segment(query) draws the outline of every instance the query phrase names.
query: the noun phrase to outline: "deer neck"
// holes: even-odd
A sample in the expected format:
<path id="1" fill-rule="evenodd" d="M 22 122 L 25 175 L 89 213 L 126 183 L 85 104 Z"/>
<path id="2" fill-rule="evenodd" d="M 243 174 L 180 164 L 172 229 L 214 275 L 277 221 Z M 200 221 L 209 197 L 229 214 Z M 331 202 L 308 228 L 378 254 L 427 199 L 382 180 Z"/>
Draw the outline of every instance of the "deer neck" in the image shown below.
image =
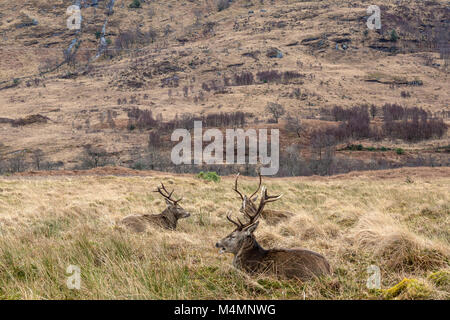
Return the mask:
<path id="1" fill-rule="evenodd" d="M 249 239 L 241 248 L 235 256 L 233 260 L 233 265 L 238 268 L 249 270 L 253 270 L 259 266 L 259 262 L 266 256 L 268 251 L 261 247 L 253 236 L 250 241 Z"/>
<path id="2" fill-rule="evenodd" d="M 170 208 L 166 208 L 160 215 L 169 223 L 170 227 L 175 228 L 177 225 L 177 220 L 178 220 L 174 214 L 168 209 Z"/>

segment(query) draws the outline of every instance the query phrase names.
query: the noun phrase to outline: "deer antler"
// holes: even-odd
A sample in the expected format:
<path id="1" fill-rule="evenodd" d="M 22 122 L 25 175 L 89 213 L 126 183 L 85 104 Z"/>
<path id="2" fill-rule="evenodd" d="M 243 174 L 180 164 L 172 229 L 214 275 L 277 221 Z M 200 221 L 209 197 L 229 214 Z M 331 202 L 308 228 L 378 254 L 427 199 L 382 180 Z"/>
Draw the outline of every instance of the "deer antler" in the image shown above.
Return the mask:
<path id="1" fill-rule="evenodd" d="M 257 193 L 260 189 L 261 188 L 262 178 L 260 170 L 258 172 L 259 179 L 259 183 L 258 187 L 255 191 L 249 198 L 251 201 L 252 199 Z"/>
<path id="2" fill-rule="evenodd" d="M 260 215 L 263 211 L 266 204 L 272 202 L 279 200 L 282 196 L 282 194 L 273 196 L 268 195 L 267 190 L 265 186 L 263 186 L 261 192 L 261 196 L 260 203 L 257 209 L 253 204 L 251 210 L 253 214 L 248 213 L 249 210 L 244 210 L 244 215 L 248 218 L 248 222 L 244 224 L 237 217 L 237 222 L 232 220 L 230 212 L 227 216 L 227 219 L 234 224 L 241 230 L 251 225 L 257 221 Z"/>
<path id="3" fill-rule="evenodd" d="M 242 194 L 238 189 L 238 180 L 240 173 L 239 173 L 236 175 L 234 188 L 233 190 L 237 193 L 238 193 L 242 200 L 244 200 L 244 196 Z"/>
<path id="4" fill-rule="evenodd" d="M 258 172 L 259 178 L 259 184 L 257 189 L 248 197 L 242 194 L 238 189 L 238 180 L 240 173 L 237 174 L 235 180 L 235 184 L 233 190 L 237 193 L 238 193 L 242 200 L 245 200 L 246 197 L 251 200 L 257 193 L 260 190 L 262 181 L 262 177 L 260 171 Z"/>
<path id="5" fill-rule="evenodd" d="M 165 198 L 169 201 L 173 203 L 174 204 L 176 204 L 184 198 L 182 196 L 179 200 L 174 200 L 172 197 L 172 195 L 174 191 L 174 189 L 170 192 L 168 192 L 168 191 L 162 182 L 161 183 L 161 187 L 157 187 L 157 190 L 153 191 L 159 193 Z"/>
<path id="6" fill-rule="evenodd" d="M 263 185 L 261 192 L 261 197 L 259 205 L 257 209 L 253 205 L 252 211 L 255 213 L 253 215 L 248 212 L 250 210 L 245 210 L 244 213 L 249 219 L 249 221 L 246 226 L 250 225 L 257 221 L 260 215 L 263 211 L 266 204 L 267 203 L 273 202 L 278 200 L 282 197 L 281 193 L 280 195 L 273 196 L 269 196 L 267 192 L 267 188 Z"/>
<path id="7" fill-rule="evenodd" d="M 239 230 L 242 230 L 245 226 L 246 225 L 242 223 L 239 219 L 240 218 L 237 218 L 237 222 L 232 219 L 231 216 L 231 211 L 229 211 L 227 215 L 227 220 L 228 220 L 235 225 L 236 225 Z"/>

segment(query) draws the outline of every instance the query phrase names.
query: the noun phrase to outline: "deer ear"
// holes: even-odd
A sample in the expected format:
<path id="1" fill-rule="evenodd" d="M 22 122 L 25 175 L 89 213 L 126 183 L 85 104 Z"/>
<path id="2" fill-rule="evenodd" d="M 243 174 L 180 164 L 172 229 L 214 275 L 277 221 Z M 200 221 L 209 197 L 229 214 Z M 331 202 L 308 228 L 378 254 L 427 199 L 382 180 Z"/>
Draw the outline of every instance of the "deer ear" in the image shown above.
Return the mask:
<path id="1" fill-rule="evenodd" d="M 167 199 L 165 199 L 165 201 L 168 207 L 169 207 L 173 204 Z"/>
<path id="2" fill-rule="evenodd" d="M 253 197 L 253 199 L 250 199 L 254 202 L 256 202 L 256 201 L 258 197 L 258 195 L 254 196 L 256 197 Z"/>
<path id="3" fill-rule="evenodd" d="M 247 227 L 246 231 L 245 229 L 247 235 L 250 235 L 255 231 L 259 224 L 259 221 L 256 222 L 248 227 Z"/>

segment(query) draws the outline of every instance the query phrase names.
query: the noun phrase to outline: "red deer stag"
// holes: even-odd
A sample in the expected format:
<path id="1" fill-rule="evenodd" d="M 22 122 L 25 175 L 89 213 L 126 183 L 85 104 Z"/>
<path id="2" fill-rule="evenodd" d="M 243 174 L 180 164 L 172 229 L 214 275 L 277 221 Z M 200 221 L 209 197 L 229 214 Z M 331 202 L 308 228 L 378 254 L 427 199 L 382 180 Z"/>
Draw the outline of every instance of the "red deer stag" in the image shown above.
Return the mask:
<path id="1" fill-rule="evenodd" d="M 235 267 L 251 274 L 262 274 L 266 273 L 275 275 L 282 278 L 296 278 L 304 281 L 316 277 L 331 274 L 331 269 L 329 264 L 325 257 L 315 252 L 304 249 L 265 249 L 260 246 L 255 238 L 254 233 L 259 224 L 258 219 L 267 203 L 275 201 L 281 198 L 281 195 L 277 196 L 269 196 L 265 187 L 263 186 L 259 205 L 256 210 L 254 215 L 250 215 L 246 210 L 244 213 L 248 220 L 244 225 L 238 218 L 235 222 L 228 213 L 227 219 L 236 226 L 236 229 L 225 238 L 216 243 L 216 247 L 219 248 L 221 253 L 226 252 L 234 254 L 233 264 Z"/>
<path id="2" fill-rule="evenodd" d="M 241 204 L 240 212 L 245 214 L 246 211 L 249 215 L 253 215 L 256 213 L 257 207 L 255 203 L 257 200 L 258 196 L 257 194 L 261 187 L 262 179 L 260 171 L 259 173 L 259 183 L 258 187 L 250 196 L 244 195 L 238 190 L 238 184 L 239 172 L 237 175 L 235 180 L 235 184 L 233 189 L 240 197 L 242 201 L 242 206 Z M 261 216 L 268 224 L 273 225 L 278 223 L 283 220 L 287 219 L 293 215 L 293 213 L 285 211 L 266 209 L 261 212 Z"/>
<path id="3" fill-rule="evenodd" d="M 126 226 L 135 232 L 144 232 L 146 229 L 148 224 L 152 224 L 157 225 L 166 229 L 175 230 L 177 226 L 178 219 L 187 218 L 191 215 L 178 204 L 182 199 L 175 200 L 172 198 L 173 190 L 169 193 L 162 182 L 160 187 L 158 187 L 154 192 L 160 193 L 164 198 L 168 207 L 161 213 L 157 215 L 144 214 L 142 215 L 134 215 L 128 216 L 121 220 L 121 224 Z"/>

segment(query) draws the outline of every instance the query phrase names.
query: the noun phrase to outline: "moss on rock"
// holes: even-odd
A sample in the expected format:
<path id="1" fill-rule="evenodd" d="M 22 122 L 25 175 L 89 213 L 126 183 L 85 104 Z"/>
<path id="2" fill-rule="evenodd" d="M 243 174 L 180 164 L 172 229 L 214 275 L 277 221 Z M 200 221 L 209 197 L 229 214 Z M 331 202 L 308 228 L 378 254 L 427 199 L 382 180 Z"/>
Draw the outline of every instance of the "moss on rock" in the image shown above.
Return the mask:
<path id="1" fill-rule="evenodd" d="M 384 298 L 389 299 L 413 299 L 411 300 L 420 299 L 426 299 L 430 296 L 432 291 L 426 283 L 422 281 L 415 279 L 411 279 L 405 278 L 400 282 L 392 287 L 388 289 L 383 290 L 383 294 Z"/>

